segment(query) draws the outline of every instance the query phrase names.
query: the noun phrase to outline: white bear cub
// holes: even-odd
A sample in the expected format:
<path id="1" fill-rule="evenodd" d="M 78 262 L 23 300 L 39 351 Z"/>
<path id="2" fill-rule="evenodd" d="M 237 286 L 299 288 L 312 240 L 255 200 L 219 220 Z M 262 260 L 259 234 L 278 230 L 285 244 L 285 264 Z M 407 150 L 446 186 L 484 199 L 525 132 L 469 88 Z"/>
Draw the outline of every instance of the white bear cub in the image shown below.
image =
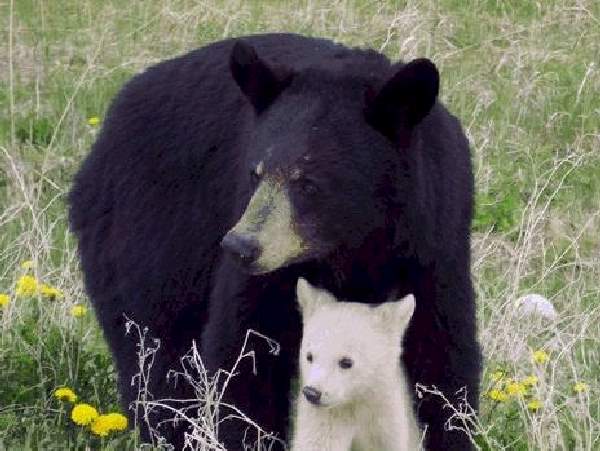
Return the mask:
<path id="1" fill-rule="evenodd" d="M 400 359 L 402 338 L 415 309 L 414 295 L 408 295 L 400 301 L 371 306 L 366 304 L 339 302 L 328 292 L 312 286 L 301 277 L 297 284 L 297 296 L 303 318 L 303 335 L 300 353 L 300 392 L 297 399 L 294 437 L 292 449 L 296 451 L 412 451 L 420 449 L 420 434 L 412 407 L 412 401 Z"/>

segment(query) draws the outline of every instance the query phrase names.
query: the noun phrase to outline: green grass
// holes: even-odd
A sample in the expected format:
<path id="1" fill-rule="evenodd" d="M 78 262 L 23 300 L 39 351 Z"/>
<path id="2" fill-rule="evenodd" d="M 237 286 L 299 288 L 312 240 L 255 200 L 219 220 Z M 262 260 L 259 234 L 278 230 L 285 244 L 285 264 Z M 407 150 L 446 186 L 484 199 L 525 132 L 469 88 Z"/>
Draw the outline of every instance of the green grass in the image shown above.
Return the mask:
<path id="1" fill-rule="evenodd" d="M 102 118 L 111 98 L 128 78 L 149 65 L 224 37 L 267 31 L 294 31 L 382 50 L 393 59 L 426 56 L 434 60 L 442 72 L 442 99 L 464 124 L 472 144 L 478 190 L 473 245 L 473 270 L 479 303 L 480 335 L 486 358 L 480 415 L 476 420 L 477 442 L 485 449 L 541 449 L 592 450 L 600 448 L 600 136 L 600 3 L 594 0 L 537 2 L 486 0 L 392 1 L 192 1 L 8 0 L 0 3 L 0 291 L 11 295 L 11 302 L 0 311 L 0 449 L 128 448 L 137 443 L 134 434 L 115 434 L 101 441 L 68 420 L 68 407 L 52 398 L 53 389 L 66 384 L 103 412 L 119 410 L 113 367 L 94 317 L 73 318 L 69 313 L 72 304 L 88 304 L 79 272 L 74 239 L 67 231 L 65 201 L 71 179 L 98 130 L 86 122 L 91 115 Z M 516 379 L 533 373 L 540 379 L 530 394 L 544 405 L 534 413 L 521 398 L 495 403 L 485 395 L 494 385 L 489 375 L 499 367 Z M 513 301 L 530 291 L 543 294 L 554 302 L 560 316 L 555 324 L 518 318 Z M 19 262 L 33 259 L 35 277 L 64 291 L 64 299 L 20 298 L 14 295 L 15 282 L 24 272 Z M 533 365 L 529 350 L 540 348 L 550 352 L 549 364 Z M 577 394 L 571 390 L 576 380 L 589 383 L 588 391 Z"/>

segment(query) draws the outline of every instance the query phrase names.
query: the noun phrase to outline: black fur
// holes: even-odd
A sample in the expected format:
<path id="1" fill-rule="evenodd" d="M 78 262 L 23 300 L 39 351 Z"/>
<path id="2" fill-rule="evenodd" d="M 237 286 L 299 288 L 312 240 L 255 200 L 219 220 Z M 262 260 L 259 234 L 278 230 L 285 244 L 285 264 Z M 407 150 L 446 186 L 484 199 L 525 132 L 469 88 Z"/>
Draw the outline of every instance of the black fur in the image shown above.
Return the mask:
<path id="1" fill-rule="evenodd" d="M 471 284 L 469 235 L 473 195 L 473 182 L 468 144 L 458 120 L 436 101 L 438 86 L 437 69 L 428 61 L 392 65 L 385 56 L 373 51 L 350 49 L 329 41 L 288 34 L 268 34 L 218 42 L 148 69 L 126 85 L 111 106 L 97 142 L 77 175 L 70 196 L 70 223 L 77 236 L 87 289 L 117 364 L 121 394 L 125 405 L 137 397 L 130 380 L 137 367 L 135 340 L 124 335 L 124 312 L 162 340 L 150 388 L 155 398 L 190 396 L 181 383 L 175 388 L 158 375 L 179 366 L 178 359 L 197 339 L 209 369 L 229 368 L 238 354 L 247 328 L 255 329 L 280 342 L 283 352 L 277 357 L 268 354 L 266 347 L 256 341 L 258 376 L 252 376 L 248 364 L 229 388 L 227 399 L 264 426 L 286 438 L 291 380 L 295 376 L 301 327 L 294 297 L 297 278 L 302 276 L 347 301 L 383 302 L 391 291 L 416 294 L 417 309 L 405 338 L 404 360 L 411 382 L 437 386 L 452 400 L 455 391 L 466 385 L 471 406 L 477 408 L 481 357 L 476 339 L 474 298 Z M 312 246 L 296 263 L 264 275 L 248 275 L 220 250 L 220 241 L 243 213 L 255 186 L 250 173 L 259 161 L 264 161 L 265 173 L 282 176 L 294 208 L 294 226 Z M 443 430 L 448 413 L 435 398 L 414 399 L 420 421 L 428 426 L 427 447 L 432 450 L 465 450 L 471 446 L 462 434 Z M 235 421 L 221 425 L 221 435 L 230 450 L 240 449 L 242 429 Z M 296 181 L 285 177 L 291 168 L 301 168 L 303 176 Z"/>

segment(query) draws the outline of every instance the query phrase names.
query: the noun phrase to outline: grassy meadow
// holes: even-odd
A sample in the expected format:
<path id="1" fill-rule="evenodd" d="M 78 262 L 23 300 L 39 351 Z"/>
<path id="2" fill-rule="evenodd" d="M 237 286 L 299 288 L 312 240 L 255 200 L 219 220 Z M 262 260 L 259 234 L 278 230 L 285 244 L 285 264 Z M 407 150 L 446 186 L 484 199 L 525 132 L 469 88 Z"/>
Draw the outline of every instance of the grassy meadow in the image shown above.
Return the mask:
<path id="1" fill-rule="evenodd" d="M 268 31 L 288 31 L 332 38 L 347 45 L 376 48 L 395 60 L 426 56 L 437 64 L 442 76 L 442 99 L 463 122 L 471 142 L 478 194 L 473 229 L 473 273 L 478 300 L 480 337 L 486 358 L 480 414 L 476 417 L 458 405 L 456 419 L 469 423 L 476 444 L 484 450 L 600 450 L 600 2 L 593 0 L 424 0 L 420 1 L 332 0 L 272 1 L 164 0 L 0 0 L 0 294 L 0 342 L 0 449 L 132 449 L 140 445 L 134 433 L 114 431 L 103 437 L 71 421 L 71 403 L 55 399 L 54 390 L 66 386 L 102 413 L 120 412 L 113 365 L 83 288 L 74 238 L 67 229 L 66 196 L 73 176 L 94 139 L 112 97 L 127 79 L 150 65 L 221 38 Z M 516 299 L 537 292 L 552 301 L 558 315 L 554 320 L 520 314 Z"/>

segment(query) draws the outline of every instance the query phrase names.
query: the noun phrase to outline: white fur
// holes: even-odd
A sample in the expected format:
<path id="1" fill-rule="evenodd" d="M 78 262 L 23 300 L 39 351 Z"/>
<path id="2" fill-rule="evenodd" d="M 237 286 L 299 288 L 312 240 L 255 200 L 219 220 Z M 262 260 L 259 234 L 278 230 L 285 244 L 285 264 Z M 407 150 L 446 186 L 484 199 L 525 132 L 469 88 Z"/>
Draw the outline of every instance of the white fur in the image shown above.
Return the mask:
<path id="1" fill-rule="evenodd" d="M 296 451 L 347 451 L 351 450 L 412 451 L 419 449 L 420 434 L 412 407 L 412 401 L 400 359 L 402 338 L 416 306 L 412 294 L 397 302 L 388 302 L 376 307 L 363 304 L 338 302 L 330 293 L 313 287 L 303 279 L 299 279 L 297 288 L 298 300 L 302 312 L 304 326 L 300 357 L 301 382 L 296 406 L 295 431 L 292 449 Z M 316 406 L 307 401 L 301 390 L 305 385 L 321 390 L 322 405 Z M 348 369 L 341 369 L 338 363 L 343 356 L 353 359 L 353 366 Z M 309 351 L 313 358 L 312 364 L 306 360 Z"/>

